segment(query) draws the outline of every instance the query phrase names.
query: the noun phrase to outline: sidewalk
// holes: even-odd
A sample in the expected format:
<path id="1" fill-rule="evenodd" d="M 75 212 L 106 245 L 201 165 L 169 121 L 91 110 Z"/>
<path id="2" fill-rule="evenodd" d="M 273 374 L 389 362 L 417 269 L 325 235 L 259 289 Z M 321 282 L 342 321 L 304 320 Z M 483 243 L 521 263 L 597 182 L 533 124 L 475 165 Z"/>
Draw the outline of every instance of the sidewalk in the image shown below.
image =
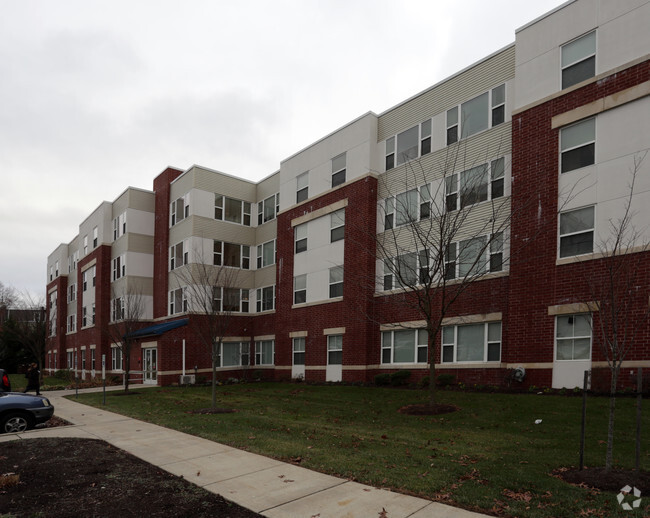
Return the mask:
<path id="1" fill-rule="evenodd" d="M 55 391 L 45 393 L 55 407 L 55 415 L 68 421 L 74 425 L 29 431 L 24 433 L 0 435 L 0 442 L 39 437 L 72 437 L 101 439 L 138 457 L 236 503 L 270 518 L 342 518 L 359 518 L 378 517 L 384 508 L 388 518 L 479 518 L 483 515 L 418 498 L 371 487 L 320 473 L 183 433 L 68 400 L 61 396 L 74 395 L 74 391 Z M 83 391 L 97 391 L 102 389 L 87 389 Z"/>

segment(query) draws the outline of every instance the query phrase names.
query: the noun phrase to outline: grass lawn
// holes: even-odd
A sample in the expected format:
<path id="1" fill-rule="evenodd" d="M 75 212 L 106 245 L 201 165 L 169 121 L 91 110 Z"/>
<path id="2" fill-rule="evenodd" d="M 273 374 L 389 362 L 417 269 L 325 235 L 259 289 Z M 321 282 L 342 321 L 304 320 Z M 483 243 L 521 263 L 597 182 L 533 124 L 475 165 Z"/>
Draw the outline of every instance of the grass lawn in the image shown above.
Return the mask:
<path id="1" fill-rule="evenodd" d="M 477 510 L 516 517 L 631 516 L 650 512 L 650 494 L 639 510 L 627 514 L 619 506 L 614 493 L 600 492 L 570 485 L 550 475 L 554 469 L 578 465 L 582 398 L 531 394 L 518 395 L 439 391 L 439 402 L 458 406 L 460 411 L 440 416 L 408 416 L 397 412 L 404 405 L 426 401 L 426 391 L 350 386 L 318 386 L 284 383 L 257 383 L 218 387 L 218 406 L 236 409 L 236 413 L 214 414 L 192 414 L 192 410 L 210 407 L 210 387 L 174 387 L 142 389 L 128 397 L 107 393 L 107 409 L 243 449 L 299 464 L 304 467 L 365 483 Z M 604 465 L 608 399 L 592 397 L 588 401 L 586 453 L 585 462 L 588 466 Z M 615 448 L 616 465 L 631 468 L 634 464 L 635 398 L 619 398 L 617 408 Z M 102 393 L 79 394 L 79 402 L 101 407 Z M 650 453 L 646 448 L 642 457 L 642 469 L 650 469 Z M 642 425 L 647 438 L 650 416 L 647 407 Z"/>
<path id="2" fill-rule="evenodd" d="M 9 375 L 12 391 L 21 392 L 26 388 L 27 384 L 27 379 L 24 374 L 11 374 Z M 41 390 L 48 390 L 54 388 L 63 388 L 67 383 L 66 381 L 52 377 L 47 376 L 43 378 L 43 382 L 41 386 Z M 33 391 L 30 393 L 34 393 Z"/>

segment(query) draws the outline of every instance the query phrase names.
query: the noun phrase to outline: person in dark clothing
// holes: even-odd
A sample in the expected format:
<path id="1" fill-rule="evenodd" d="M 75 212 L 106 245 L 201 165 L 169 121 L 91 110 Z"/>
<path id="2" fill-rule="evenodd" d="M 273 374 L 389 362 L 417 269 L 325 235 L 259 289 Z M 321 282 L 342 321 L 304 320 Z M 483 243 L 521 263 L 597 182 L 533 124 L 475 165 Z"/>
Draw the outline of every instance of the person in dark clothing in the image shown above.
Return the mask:
<path id="1" fill-rule="evenodd" d="M 36 363 L 32 363 L 29 368 L 25 376 L 29 380 L 26 389 L 25 387 L 24 394 L 30 390 L 35 390 L 37 395 L 40 395 L 40 372 Z"/>

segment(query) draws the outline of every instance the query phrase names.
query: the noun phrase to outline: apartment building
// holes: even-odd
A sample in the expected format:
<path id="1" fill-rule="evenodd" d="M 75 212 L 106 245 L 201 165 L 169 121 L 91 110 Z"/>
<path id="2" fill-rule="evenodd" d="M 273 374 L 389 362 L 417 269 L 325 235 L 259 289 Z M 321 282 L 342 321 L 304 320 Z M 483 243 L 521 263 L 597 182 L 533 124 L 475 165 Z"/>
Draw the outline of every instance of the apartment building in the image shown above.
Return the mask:
<path id="1" fill-rule="evenodd" d="M 278 170 L 257 183 L 195 165 L 184 171 L 169 167 L 154 178 L 152 191 L 129 188 L 113 202 L 104 202 L 79 226 L 79 234 L 48 256 L 47 292 L 50 339 L 46 369 L 74 368 L 82 378 L 96 376 L 104 357 L 109 375 L 122 375 L 123 357 L 106 330 L 124 319 L 129 297 L 136 293 L 143 303 L 130 364 L 147 383 L 176 384 L 182 375 L 210 376 L 213 352 L 200 333 L 200 324 L 207 318 L 198 301 L 199 271 L 223 272 L 223 283 L 209 287 L 212 305 L 231 318 L 215 349 L 219 376 L 354 382 L 372 381 L 376 374 L 408 368 L 414 381 L 429 374 L 429 363 L 467 383 L 501 384 L 514 367 L 526 368 L 525 385 L 568 387 L 581 385 L 584 370 L 593 370 L 592 382 L 607 383 L 607 359 L 601 348 L 599 310 L 605 302 L 593 287 L 607 284 L 609 250 L 617 249 L 636 274 L 624 300 L 634 339 L 623 365 L 621 382 L 631 384 L 630 371 L 639 366 L 650 367 L 650 328 L 647 320 L 650 291 L 650 254 L 646 252 L 650 173 L 650 86 L 650 1 L 573 0 L 517 30 L 514 43 L 379 115 L 370 111 L 282 161 Z M 625 213 L 628 199 L 635 233 L 623 249 L 611 245 L 612 230 Z M 423 307 L 414 295 L 428 287 L 443 329 L 430 338 Z M 435 343 L 436 356 L 430 359 L 429 341 Z"/>

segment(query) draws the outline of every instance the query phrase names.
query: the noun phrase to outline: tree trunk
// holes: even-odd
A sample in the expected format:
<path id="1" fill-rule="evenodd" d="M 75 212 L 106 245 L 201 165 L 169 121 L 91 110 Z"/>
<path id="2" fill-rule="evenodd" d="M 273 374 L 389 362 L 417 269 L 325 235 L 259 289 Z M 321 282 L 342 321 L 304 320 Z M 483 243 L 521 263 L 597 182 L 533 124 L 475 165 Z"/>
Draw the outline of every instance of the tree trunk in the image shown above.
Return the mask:
<path id="1" fill-rule="evenodd" d="M 217 355 L 216 353 L 217 349 L 217 344 L 213 342 L 212 349 L 212 410 L 216 409 L 216 359 Z M 219 344 L 220 347 L 220 341 Z"/>
<path id="2" fill-rule="evenodd" d="M 130 364 L 130 355 L 128 354 L 124 354 L 123 352 L 124 370 L 124 381 L 125 393 L 128 393 L 129 389 Z"/>
<path id="3" fill-rule="evenodd" d="M 435 336 L 431 329 L 428 329 L 428 341 L 429 361 L 430 365 L 429 374 L 429 406 L 434 407 L 436 403 L 436 381 L 435 374 L 436 376 L 435 363 Z"/>
<path id="4" fill-rule="evenodd" d="M 607 444 L 605 466 L 605 471 L 607 472 L 611 471 L 613 463 L 613 452 L 614 430 L 616 400 L 617 380 L 619 372 L 619 366 L 615 366 L 611 371 L 612 375 L 610 389 L 609 413 L 607 437 Z"/>

